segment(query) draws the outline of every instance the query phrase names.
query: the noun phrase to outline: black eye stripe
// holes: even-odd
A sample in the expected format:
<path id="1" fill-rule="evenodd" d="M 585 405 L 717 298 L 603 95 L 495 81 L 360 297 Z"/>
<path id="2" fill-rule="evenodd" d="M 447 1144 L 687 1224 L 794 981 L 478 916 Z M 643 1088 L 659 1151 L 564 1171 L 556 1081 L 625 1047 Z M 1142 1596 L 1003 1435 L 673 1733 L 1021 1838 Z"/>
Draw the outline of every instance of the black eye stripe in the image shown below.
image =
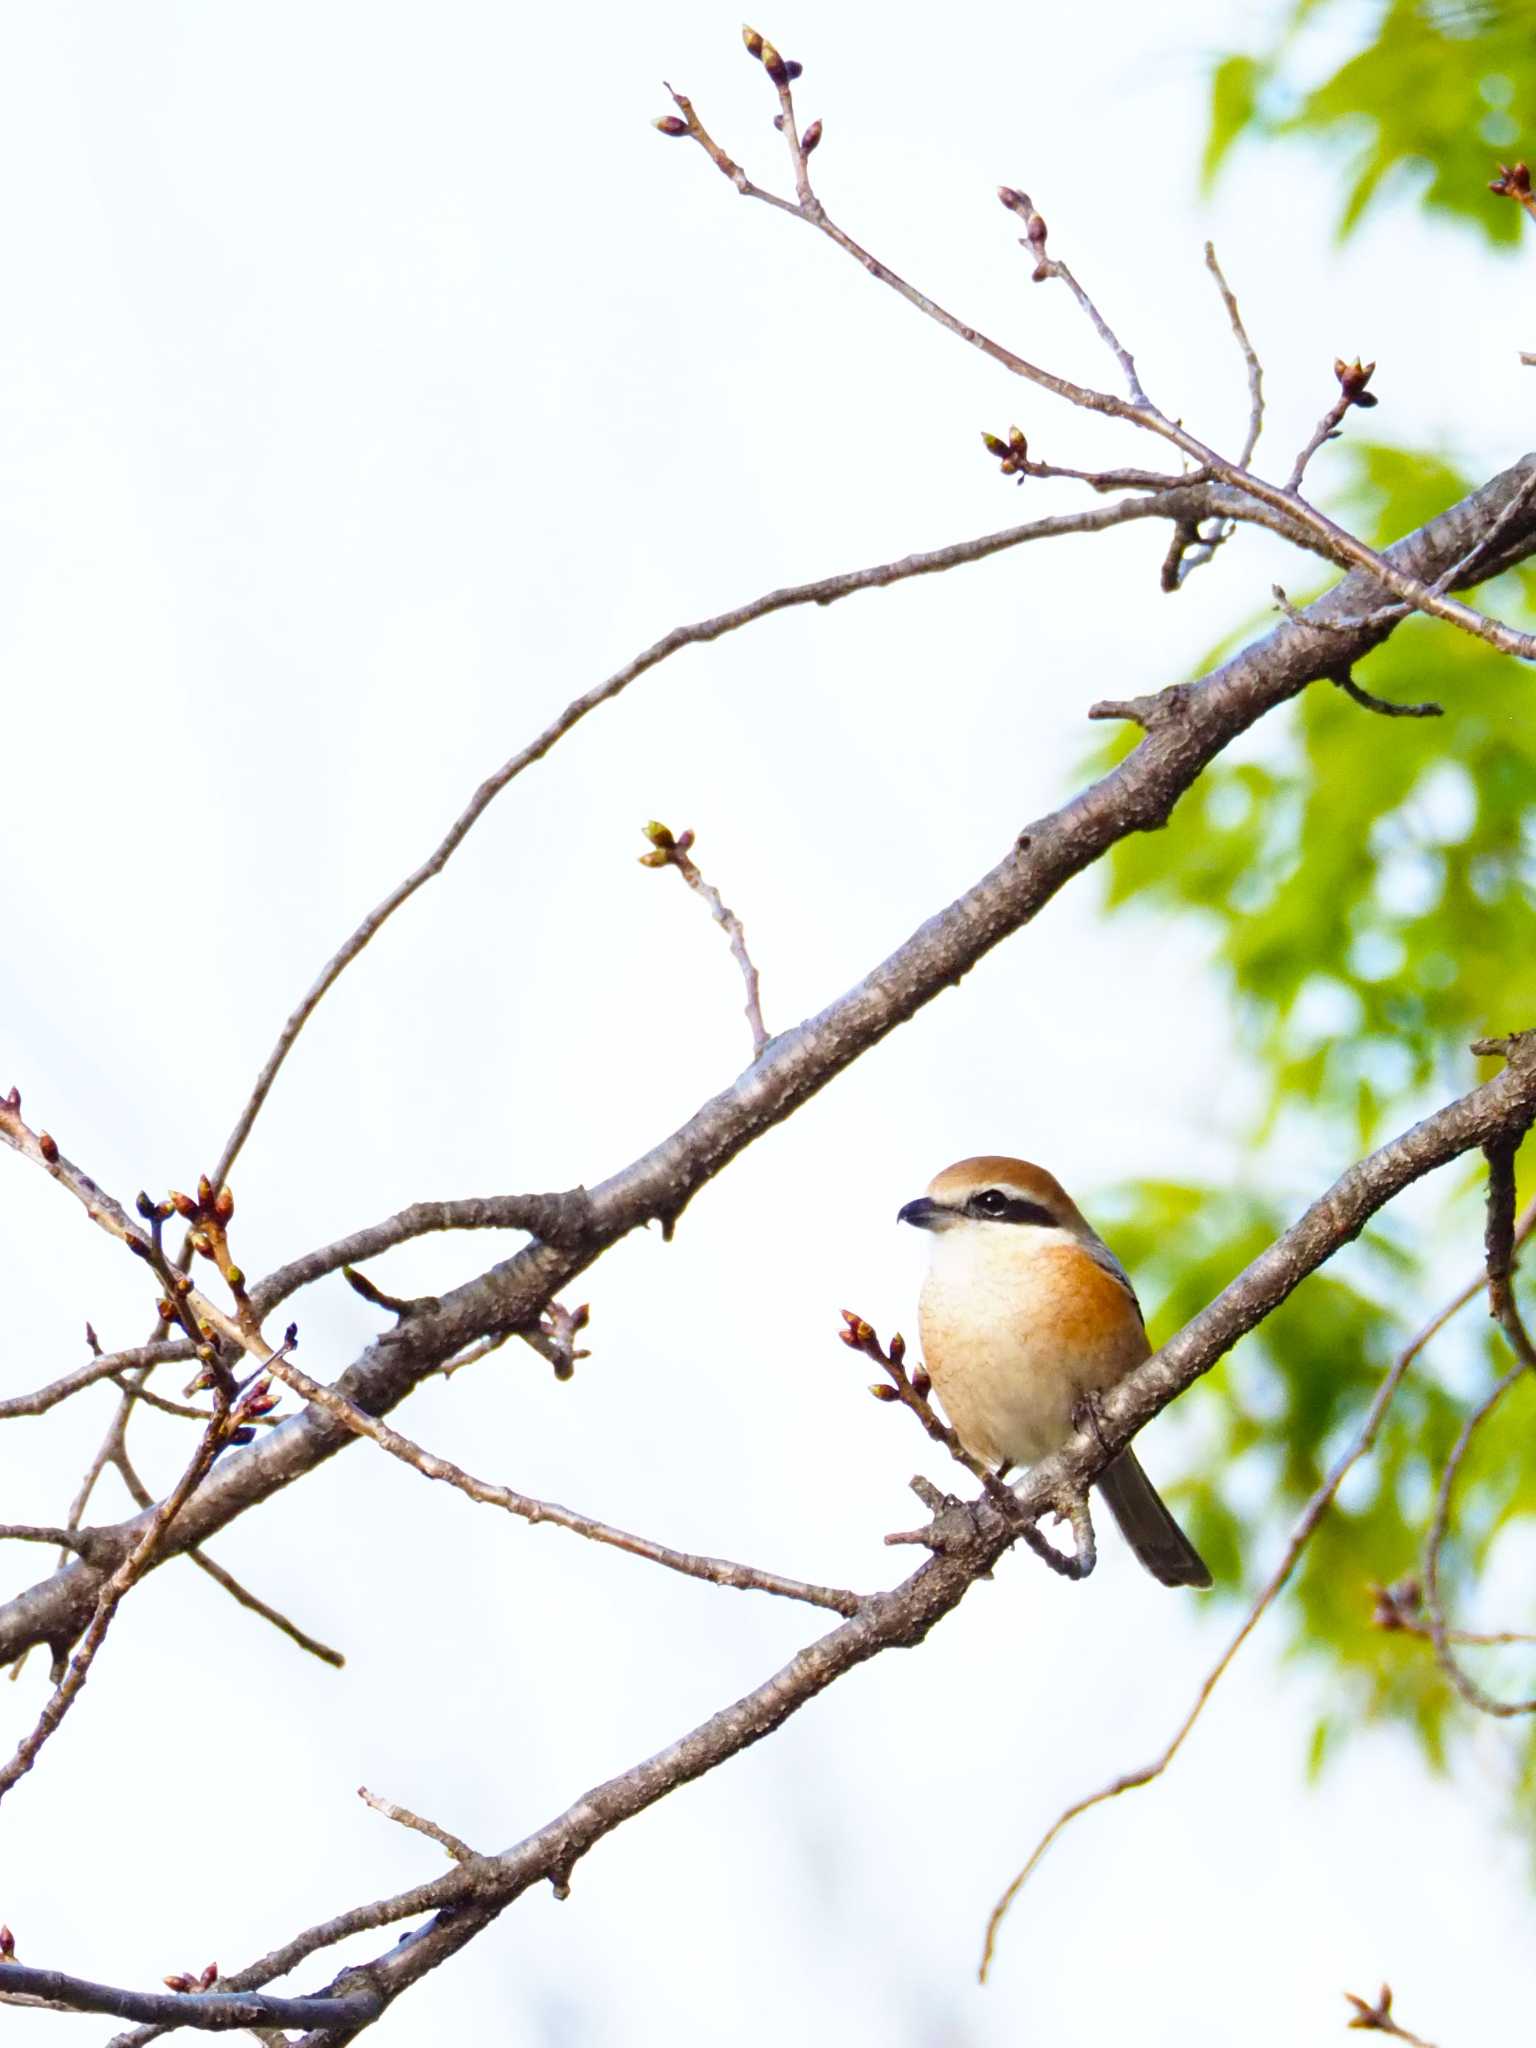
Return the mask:
<path id="1" fill-rule="evenodd" d="M 1056 1218 L 1046 1206 L 1020 1197 L 1011 1196 L 998 1189 L 987 1189 L 971 1197 L 966 1204 L 966 1213 L 981 1219 L 1051 1228 L 1058 1227 Z"/>

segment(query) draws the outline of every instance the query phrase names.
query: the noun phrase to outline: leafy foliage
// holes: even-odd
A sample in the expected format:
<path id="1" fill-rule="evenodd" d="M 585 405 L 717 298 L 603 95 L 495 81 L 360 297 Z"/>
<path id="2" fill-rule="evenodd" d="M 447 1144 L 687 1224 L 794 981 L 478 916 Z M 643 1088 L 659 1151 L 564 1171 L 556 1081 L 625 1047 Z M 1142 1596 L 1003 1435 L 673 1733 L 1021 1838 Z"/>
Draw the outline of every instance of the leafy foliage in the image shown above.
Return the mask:
<path id="1" fill-rule="evenodd" d="M 1520 120 L 1536 98 L 1536 41 L 1529 9 L 1517 0 L 1390 0 L 1376 8 L 1374 30 L 1365 46 L 1320 78 L 1310 79 L 1309 50 L 1354 12 L 1336 0 L 1294 0 L 1278 44 L 1265 54 L 1233 53 L 1215 67 L 1204 169 L 1207 182 L 1216 176 L 1235 146 L 1244 139 L 1302 137 L 1342 159 L 1346 185 L 1338 231 L 1348 234 L 1377 200 L 1410 184 L 1424 206 L 1477 228 L 1495 242 L 1513 242 L 1522 227 L 1518 208 L 1488 200 L 1491 159 L 1520 153 Z"/>

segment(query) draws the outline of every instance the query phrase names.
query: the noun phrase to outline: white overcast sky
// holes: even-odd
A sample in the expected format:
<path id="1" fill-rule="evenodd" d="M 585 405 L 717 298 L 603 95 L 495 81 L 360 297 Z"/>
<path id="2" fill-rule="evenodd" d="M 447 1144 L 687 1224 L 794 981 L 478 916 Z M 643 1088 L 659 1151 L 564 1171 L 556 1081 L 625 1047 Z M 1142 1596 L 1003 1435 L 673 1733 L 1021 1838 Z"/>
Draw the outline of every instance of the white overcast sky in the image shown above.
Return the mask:
<path id="1" fill-rule="evenodd" d="M 669 627 L 786 583 L 932 546 L 1075 501 L 1001 485 L 976 436 L 1018 420 L 1055 461 L 1149 454 L 1011 384 L 789 219 L 741 203 L 698 152 L 653 133 L 667 76 L 762 180 L 784 180 L 765 87 L 722 6 L 96 5 L 56 0 L 0 24 L 0 497 L 6 777 L 0 812 L 0 1081 L 116 1194 L 188 1184 L 211 1161 L 284 1014 L 347 929 L 433 843 L 475 784 L 563 704 Z M 1056 1808 L 1162 1743 L 1232 1618 L 1152 1585 L 1113 1541 L 1081 1590 L 1013 1557 L 916 1656 L 879 1659 L 743 1758 L 624 1829 L 579 1867 L 568 1903 L 533 1894 L 382 2023 L 379 2042 L 598 2048 L 742 2041 L 1281 2048 L 1343 2027 L 1342 1991 L 1393 1981 L 1406 2023 L 1444 2043 L 1496 2040 L 1534 1990 L 1526 1847 L 1500 1828 L 1506 1733 L 1490 1727 L 1455 1780 L 1432 1782 L 1400 1738 L 1363 1739 L 1316 1790 L 1302 1780 L 1315 1680 L 1256 1643 L 1169 1781 L 1088 1821 L 1055 1852 L 1009 1927 L 991 1991 L 972 1974 L 987 1907 Z M 652 673 L 518 784 L 329 998 L 283 1076 L 235 1177 L 241 1262 L 253 1273 L 416 1197 L 562 1186 L 616 1170 L 733 1077 L 748 1051 L 734 966 L 698 902 L 635 862 L 644 818 L 696 827 L 703 865 L 747 922 L 775 1030 L 853 982 L 1078 784 L 1091 700 L 1161 686 L 1304 566 L 1247 537 L 1173 600 L 1155 587 L 1163 535 L 1137 527 L 772 621 Z M 436 1852 L 363 1808 L 360 1782 L 497 1849 L 760 1680 L 818 1626 L 798 1607 L 700 1586 L 476 1507 L 359 1446 L 210 1547 L 350 1659 L 340 1676 L 303 1657 L 184 1565 L 158 1572 L 125 1606 L 79 1708 L 0 1816 L 0 1907 L 27 1960 L 137 1984 L 214 1959 L 233 1970 L 314 1919 L 437 1872 Z M 846 1584 L 886 1582 L 924 1447 L 832 1336 L 840 1305 L 910 1329 L 922 1249 L 892 1219 L 940 1164 L 978 1148 L 1038 1157 L 1082 1197 L 1138 1173 L 1259 1178 L 1300 1198 L 1344 1161 L 1243 1158 L 1248 1083 L 1196 937 L 1104 918 L 1091 878 L 701 1195 L 670 1246 L 640 1235 L 583 1278 L 594 1355 L 565 1386 L 520 1346 L 412 1401 L 403 1426 L 480 1472 L 678 1543 Z M 1214 234 L 1270 373 L 1269 462 L 1281 467 L 1330 397 L 1335 353 L 1378 358 L 1382 433 L 1449 440 L 1487 468 L 1516 455 L 1530 273 L 1400 212 L 1335 250 L 1336 181 L 1304 155 L 1251 159 L 1209 204 L 1194 191 L 1209 55 L 1268 15 L 1227 5 L 852 7 L 839 0 L 758 23 L 806 66 L 799 105 L 824 121 L 822 196 L 848 229 L 967 318 L 1075 376 L 1109 375 L 1065 294 L 1033 290 L 993 186 L 1029 188 L 1166 407 L 1233 448 L 1246 410 L 1241 369 L 1200 257 Z M 113 1346 L 140 1338 L 152 1312 L 138 1271 L 20 1162 L 0 1160 L 8 1392 L 79 1363 L 86 1315 Z M 58 1520 L 112 1408 L 104 1393 L 0 1437 L 4 1519 Z M 297 1302 L 307 1370 L 332 1377 L 379 1324 L 337 1279 Z M 381 1285 L 421 1293 L 477 1271 L 491 1245 L 436 1239 L 377 1264 Z M 6 2042 L 104 2041 L 111 2023 L 7 2012 Z M 7 1748 L 45 1697 L 38 1658 L 0 1696 Z M 139 1444 L 154 1484 L 179 1470 L 185 1438 L 150 1417 Z M 1171 1476 L 1179 1431 L 1163 1424 L 1146 1455 Z M 9 1589 L 44 1558 L 0 1557 Z"/>

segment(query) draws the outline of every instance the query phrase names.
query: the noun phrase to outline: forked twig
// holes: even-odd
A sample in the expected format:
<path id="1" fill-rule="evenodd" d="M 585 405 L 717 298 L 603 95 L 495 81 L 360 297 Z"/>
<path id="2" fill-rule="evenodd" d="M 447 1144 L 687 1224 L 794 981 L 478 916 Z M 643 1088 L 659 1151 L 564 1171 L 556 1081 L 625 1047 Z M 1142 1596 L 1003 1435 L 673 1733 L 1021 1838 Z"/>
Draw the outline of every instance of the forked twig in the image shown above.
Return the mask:
<path id="1" fill-rule="evenodd" d="M 698 894 L 727 935 L 733 955 L 741 971 L 746 992 L 745 1012 L 752 1038 L 754 1060 L 760 1057 L 770 1040 L 762 1018 L 758 970 L 750 956 L 741 920 L 726 906 L 718 890 L 707 882 L 690 854 L 696 836 L 691 829 L 675 837 L 667 826 L 653 819 L 642 829 L 653 850 L 639 857 L 641 864 L 653 868 L 674 867 L 693 891 Z"/>

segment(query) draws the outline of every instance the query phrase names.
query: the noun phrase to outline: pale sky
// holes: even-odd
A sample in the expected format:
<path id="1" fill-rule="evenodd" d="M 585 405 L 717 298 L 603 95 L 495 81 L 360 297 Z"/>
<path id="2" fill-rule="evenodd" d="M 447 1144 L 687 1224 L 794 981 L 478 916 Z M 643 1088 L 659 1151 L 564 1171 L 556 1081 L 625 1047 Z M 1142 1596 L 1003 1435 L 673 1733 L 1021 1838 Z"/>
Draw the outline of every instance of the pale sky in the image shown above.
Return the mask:
<path id="1" fill-rule="evenodd" d="M 791 220 L 741 202 L 698 151 L 653 132 L 669 77 L 733 154 L 782 190 L 782 148 L 733 11 L 683 0 L 520 13 L 484 5 L 58 5 L 0 29 L 0 509 L 5 549 L 0 1082 L 119 1198 L 191 1182 L 212 1160 L 285 1014 L 358 917 L 432 846 L 473 787 L 565 703 L 669 628 L 783 584 L 934 546 L 1077 503 L 1067 486 L 1002 484 L 976 436 L 1018 421 L 1052 461 L 1147 460 L 1155 453 L 1010 383 Z M 625 1827 L 578 1867 L 568 1903 L 538 1891 L 390 2012 L 377 2041 L 578 2048 L 782 2041 L 1055 2048 L 1325 2042 L 1385 1976 L 1406 2024 L 1444 2045 L 1494 2040 L 1536 1989 L 1526 1846 L 1501 1826 L 1508 1731 L 1484 1728 L 1456 1778 L 1432 1781 L 1400 1736 L 1362 1738 L 1316 1789 L 1302 1775 L 1317 1678 L 1254 1643 L 1169 1780 L 1081 1824 L 1015 1911 L 989 1991 L 973 1971 L 990 1903 L 1060 1805 L 1158 1749 L 1235 1621 L 1229 1607 L 1157 1588 L 1108 1537 L 1099 1574 L 1073 1588 L 1017 1555 L 913 1656 L 879 1658 L 736 1762 Z M 1156 588 L 1163 532 L 1132 526 L 768 622 L 649 674 L 515 786 L 327 1000 L 280 1080 L 234 1179 L 240 1262 L 253 1274 L 413 1199 L 597 1181 L 667 1133 L 747 1062 L 739 983 L 721 935 L 675 878 L 638 867 L 645 818 L 696 828 L 700 863 L 748 927 L 770 1030 L 787 1027 L 856 980 L 1080 783 L 1090 701 L 1166 684 L 1308 565 L 1249 535 L 1171 600 Z M 183 1564 L 158 1572 L 126 1602 L 78 1708 L 0 1816 L 0 1906 L 24 1960 L 147 1987 L 171 1969 L 238 1968 L 314 1919 L 440 1872 L 438 1852 L 363 1808 L 359 1782 L 496 1850 L 757 1683 L 820 1628 L 807 1610 L 697 1584 L 470 1503 L 359 1445 L 209 1547 L 349 1660 L 340 1675 L 303 1656 Z M 841 1306 L 911 1331 L 923 1250 L 893 1214 L 949 1158 L 996 1149 L 1046 1162 L 1083 1201 L 1127 1176 L 1246 1177 L 1302 1201 L 1347 1160 L 1242 1153 L 1252 1087 L 1197 935 L 1105 916 L 1091 877 L 705 1191 L 668 1245 L 644 1233 L 583 1277 L 593 1355 L 565 1386 L 519 1344 L 410 1402 L 400 1426 L 480 1474 L 685 1546 L 863 1587 L 911 1567 L 880 1538 L 914 1519 L 908 1474 L 949 1477 L 907 1418 L 877 1408 L 833 1333 Z M 1246 410 L 1242 369 L 1200 256 L 1213 235 L 1265 360 L 1272 407 L 1261 458 L 1280 472 L 1332 395 L 1334 355 L 1376 357 L 1380 433 L 1447 441 L 1488 470 L 1518 455 L 1529 273 L 1399 211 L 1338 252 L 1335 180 L 1305 155 L 1248 158 L 1209 203 L 1194 189 L 1208 58 L 1264 10 L 832 5 L 757 22 L 806 67 L 798 104 L 822 120 L 821 196 L 846 228 L 965 317 L 1072 376 L 1112 373 L 1064 292 L 1034 290 L 993 187 L 1026 186 L 1168 410 L 1235 450 Z M 83 1363 L 86 1316 L 112 1347 L 139 1341 L 154 1314 L 140 1271 L 19 1160 L 0 1156 L 11 1393 Z M 0 1434 L 5 1520 L 59 1521 L 113 1406 L 101 1392 Z M 335 1278 L 296 1301 L 306 1371 L 333 1378 L 380 1324 Z M 446 1289 L 507 1247 L 436 1238 L 369 1269 L 394 1292 Z M 8 2011 L 6 2042 L 106 2041 L 112 2023 Z M 135 1423 L 152 1484 L 180 1471 L 185 1424 Z M 7 1749 L 46 1696 L 38 1657 L 0 1698 Z M 1182 1447 L 1171 1420 L 1149 1432 L 1148 1464 L 1172 1478 Z M 7 1591 L 33 1579 L 46 1553 L 0 1554 Z M 318 1989 L 341 1952 L 279 1987 Z"/>

